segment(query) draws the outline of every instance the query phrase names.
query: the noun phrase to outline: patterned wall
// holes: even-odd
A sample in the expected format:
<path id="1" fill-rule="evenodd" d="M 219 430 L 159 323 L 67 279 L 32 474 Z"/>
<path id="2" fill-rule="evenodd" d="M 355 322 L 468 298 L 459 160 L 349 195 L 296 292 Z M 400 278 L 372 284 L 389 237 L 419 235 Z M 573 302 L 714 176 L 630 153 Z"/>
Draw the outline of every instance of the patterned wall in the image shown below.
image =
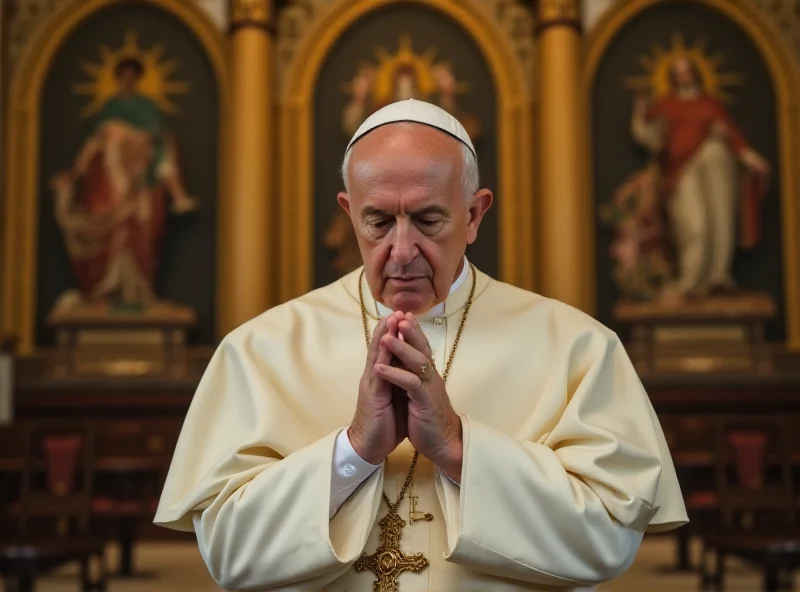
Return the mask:
<path id="1" fill-rule="evenodd" d="M 31 35 L 39 25 L 47 19 L 57 7 L 71 0 L 16 0 L 16 10 L 8 28 L 10 38 L 8 42 L 9 52 L 9 61 L 12 67 L 17 61 L 21 52 Z M 192 0 L 207 11 L 210 18 L 223 30 L 227 27 L 228 0 Z M 3 4 L 7 3 L 3 0 Z"/>
<path id="2" fill-rule="evenodd" d="M 583 27 L 586 32 L 590 31 L 607 10 L 609 10 L 618 0 L 582 0 L 581 8 L 582 12 Z"/>

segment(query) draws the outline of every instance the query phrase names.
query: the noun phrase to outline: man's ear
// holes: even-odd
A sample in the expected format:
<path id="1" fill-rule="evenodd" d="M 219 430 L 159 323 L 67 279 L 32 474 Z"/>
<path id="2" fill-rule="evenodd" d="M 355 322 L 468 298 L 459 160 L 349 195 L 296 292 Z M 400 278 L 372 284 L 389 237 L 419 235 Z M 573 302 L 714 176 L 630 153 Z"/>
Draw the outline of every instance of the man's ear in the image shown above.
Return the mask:
<path id="1" fill-rule="evenodd" d="M 491 206 L 493 202 L 493 193 L 488 189 L 481 189 L 470 198 L 469 214 L 469 218 L 467 230 L 467 240 L 468 244 L 472 244 L 477 238 L 479 226 L 484 216 Z"/>
<path id="2" fill-rule="evenodd" d="M 337 196 L 337 200 L 340 206 L 345 212 L 349 216 L 351 216 L 349 195 L 345 192 L 340 192 Z"/>

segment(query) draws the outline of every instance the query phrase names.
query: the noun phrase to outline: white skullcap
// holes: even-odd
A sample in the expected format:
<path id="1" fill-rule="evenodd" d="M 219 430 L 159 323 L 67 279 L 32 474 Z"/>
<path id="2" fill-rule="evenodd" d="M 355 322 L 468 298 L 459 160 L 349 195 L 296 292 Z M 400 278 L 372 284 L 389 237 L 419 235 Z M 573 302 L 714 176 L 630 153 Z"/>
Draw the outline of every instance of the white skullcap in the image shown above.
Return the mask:
<path id="1" fill-rule="evenodd" d="M 350 141 L 346 149 L 345 155 L 356 142 L 356 141 L 371 131 L 383 125 L 396 122 L 415 122 L 431 126 L 441 130 L 462 142 L 477 156 L 470 138 L 462 124 L 448 112 L 433 104 L 419 100 L 409 99 L 389 104 L 371 115 L 362 123 Z"/>

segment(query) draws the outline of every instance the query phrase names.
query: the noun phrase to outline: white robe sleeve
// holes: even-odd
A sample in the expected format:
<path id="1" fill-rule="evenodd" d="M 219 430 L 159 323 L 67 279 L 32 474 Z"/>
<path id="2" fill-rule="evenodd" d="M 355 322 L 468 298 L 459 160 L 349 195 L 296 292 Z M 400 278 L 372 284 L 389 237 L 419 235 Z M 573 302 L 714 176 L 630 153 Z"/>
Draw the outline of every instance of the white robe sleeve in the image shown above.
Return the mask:
<path id="1" fill-rule="evenodd" d="M 256 362 L 255 345 L 245 336 L 227 337 L 213 357 L 196 392 L 179 439 L 154 522 L 159 525 L 178 530 L 195 531 L 202 556 L 214 580 L 226 590 L 318 590 L 344 573 L 359 558 L 375 519 L 381 499 L 383 468 L 374 471 L 331 519 L 332 460 L 338 430 L 327 435 L 314 433 L 307 423 L 298 420 L 292 406 L 292 398 L 273 383 L 268 364 Z"/>
<path id="2" fill-rule="evenodd" d="M 447 560 L 473 570 L 542 585 L 563 586 L 594 585 L 617 577 L 631 565 L 645 531 L 671 529 L 687 521 L 682 499 L 663 434 L 642 385 L 616 336 L 595 337 L 592 345 L 576 342 L 562 368 L 555 368 L 547 386 L 553 391 L 540 394 L 554 406 L 563 406 L 563 412 L 553 420 L 552 429 L 536 442 L 518 438 L 463 416 L 464 456 L 460 488 L 440 476 L 437 481 L 437 491 L 446 521 L 448 546 Z M 546 413 L 540 406 L 532 405 L 532 413 Z"/>

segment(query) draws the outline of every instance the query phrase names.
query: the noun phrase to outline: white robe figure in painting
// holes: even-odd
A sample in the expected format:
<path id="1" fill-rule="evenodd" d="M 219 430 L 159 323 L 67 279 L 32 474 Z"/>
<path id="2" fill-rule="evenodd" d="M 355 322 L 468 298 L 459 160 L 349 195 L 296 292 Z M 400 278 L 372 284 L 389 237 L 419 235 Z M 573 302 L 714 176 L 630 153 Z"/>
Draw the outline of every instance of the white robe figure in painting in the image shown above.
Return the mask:
<path id="1" fill-rule="evenodd" d="M 457 120 L 435 105 L 410 99 L 389 105 L 368 118 L 350 141 L 343 165 L 345 191 L 337 196 L 355 229 L 365 265 L 338 281 L 268 311 L 231 332 L 219 346 L 197 390 L 183 428 L 155 518 L 157 525 L 196 533 L 201 553 L 215 581 L 229 590 L 422 591 L 497 591 L 582 589 L 619 576 L 633 562 L 644 533 L 672 529 L 687 521 L 679 485 L 658 420 L 617 335 L 570 306 L 493 280 L 469 263 L 464 255 L 494 197 L 488 189 L 479 189 L 477 161 L 470 138 Z"/>
<path id="2" fill-rule="evenodd" d="M 663 179 L 662 193 L 675 244 L 677 276 L 673 284 L 664 289 L 663 299 L 668 302 L 679 302 L 686 296 L 703 296 L 720 291 L 727 292 L 735 287 L 732 269 L 738 233 L 740 246 L 746 249 L 754 247 L 760 238 L 760 206 L 770 169 L 763 157 L 751 149 L 721 102 L 703 90 L 700 74 L 688 58 L 678 58 L 670 66 L 673 91 L 651 104 L 640 98 L 633 109 L 632 132 L 635 139 L 658 158 Z M 740 175 L 738 163 L 744 165 L 745 175 Z"/>

